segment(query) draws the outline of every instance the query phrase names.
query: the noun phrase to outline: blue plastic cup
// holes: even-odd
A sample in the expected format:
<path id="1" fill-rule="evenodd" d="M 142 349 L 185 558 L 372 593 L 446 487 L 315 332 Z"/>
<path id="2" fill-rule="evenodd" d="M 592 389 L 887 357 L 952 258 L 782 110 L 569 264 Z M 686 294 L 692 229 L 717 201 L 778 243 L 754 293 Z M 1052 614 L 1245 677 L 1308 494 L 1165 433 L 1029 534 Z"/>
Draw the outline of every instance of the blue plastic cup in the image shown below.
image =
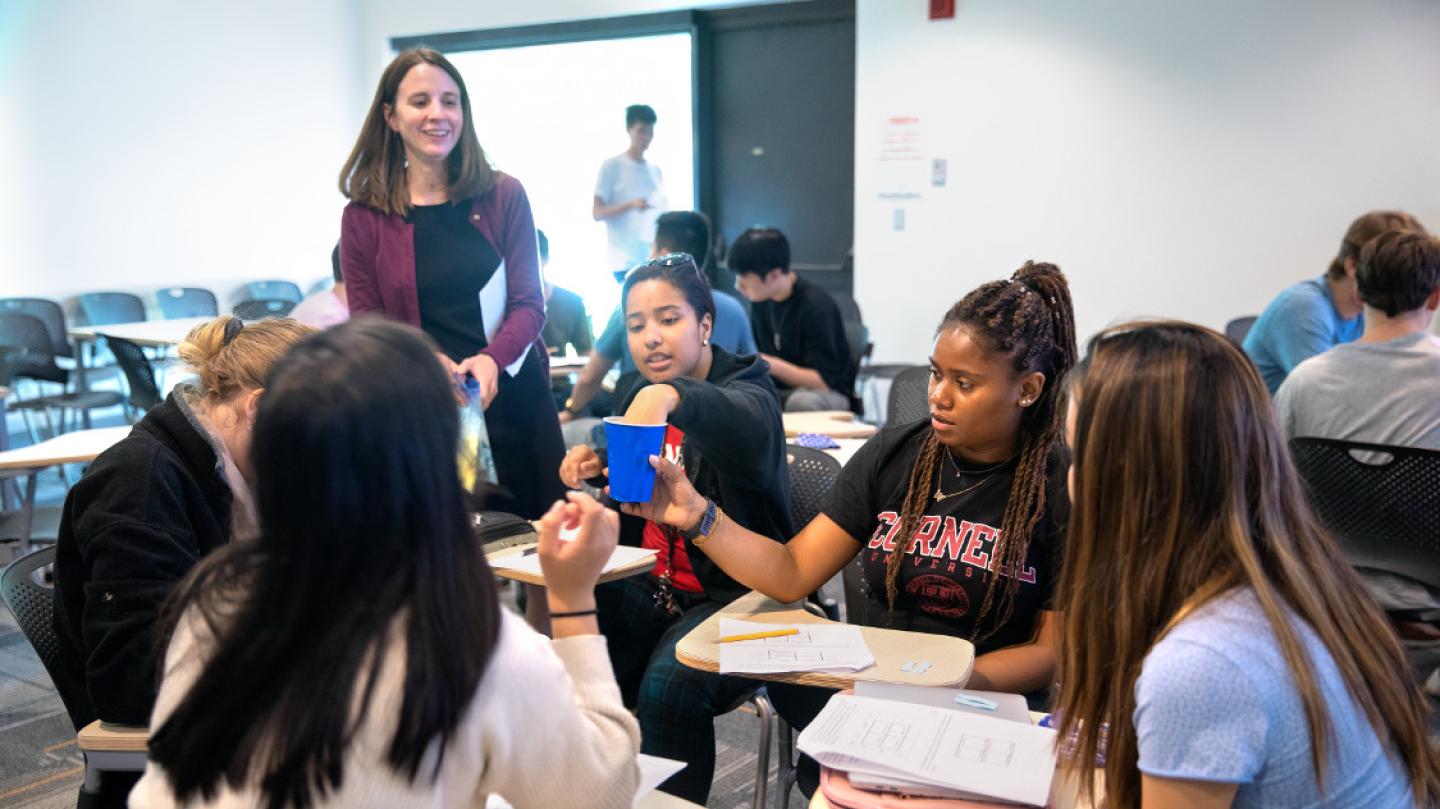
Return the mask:
<path id="1" fill-rule="evenodd" d="M 628 423 L 617 417 L 606 417 L 604 423 L 608 452 L 610 497 L 619 502 L 643 503 L 651 501 L 656 473 L 648 459 L 651 455 L 659 455 L 663 447 L 666 424 L 644 425 Z"/>

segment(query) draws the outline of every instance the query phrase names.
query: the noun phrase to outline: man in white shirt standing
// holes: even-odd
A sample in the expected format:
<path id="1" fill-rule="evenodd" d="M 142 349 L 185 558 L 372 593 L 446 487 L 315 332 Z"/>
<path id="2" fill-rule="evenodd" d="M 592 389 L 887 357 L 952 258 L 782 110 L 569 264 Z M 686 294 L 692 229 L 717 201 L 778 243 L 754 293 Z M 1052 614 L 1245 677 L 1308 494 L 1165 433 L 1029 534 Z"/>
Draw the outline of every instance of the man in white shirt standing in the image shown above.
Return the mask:
<path id="1" fill-rule="evenodd" d="M 649 105 L 636 104 L 626 108 L 626 127 L 630 142 L 627 151 L 606 160 L 600 168 L 594 195 L 592 214 L 595 220 L 606 222 L 609 240 L 608 264 L 618 277 L 632 266 L 648 259 L 658 216 L 668 207 L 660 169 L 644 159 L 644 154 L 652 142 L 657 115 Z"/>

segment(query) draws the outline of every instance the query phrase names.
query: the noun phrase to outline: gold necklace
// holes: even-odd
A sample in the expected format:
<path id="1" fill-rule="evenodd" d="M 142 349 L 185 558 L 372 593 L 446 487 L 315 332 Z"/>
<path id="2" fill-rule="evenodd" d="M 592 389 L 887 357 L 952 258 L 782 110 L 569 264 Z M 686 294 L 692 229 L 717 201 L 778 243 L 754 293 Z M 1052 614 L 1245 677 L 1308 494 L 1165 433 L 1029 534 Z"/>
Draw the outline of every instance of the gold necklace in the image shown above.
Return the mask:
<path id="1" fill-rule="evenodd" d="M 1010 458 L 988 469 L 975 473 L 983 475 L 982 479 L 971 485 L 956 492 L 944 493 L 939 481 L 934 495 L 934 501 L 938 503 L 953 497 L 965 494 L 976 489 L 988 481 L 995 472 L 1009 463 Z M 958 480 L 961 473 L 950 450 L 942 449 L 943 453 L 948 460 Z"/>

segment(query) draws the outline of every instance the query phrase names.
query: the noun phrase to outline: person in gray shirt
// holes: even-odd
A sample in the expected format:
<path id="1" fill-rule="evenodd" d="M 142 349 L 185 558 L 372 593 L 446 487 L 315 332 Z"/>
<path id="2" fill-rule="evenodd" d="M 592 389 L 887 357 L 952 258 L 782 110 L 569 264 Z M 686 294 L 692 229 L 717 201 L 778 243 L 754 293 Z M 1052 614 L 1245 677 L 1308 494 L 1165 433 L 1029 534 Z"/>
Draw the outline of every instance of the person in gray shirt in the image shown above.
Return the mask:
<path id="1" fill-rule="evenodd" d="M 1289 436 L 1311 436 L 1440 450 L 1440 340 L 1427 331 L 1440 300 L 1440 241 L 1422 231 L 1389 231 L 1370 241 L 1361 251 L 1357 269 L 1357 285 L 1364 308 L 1364 335 L 1355 342 L 1339 345 L 1298 365 L 1276 392 L 1275 408 Z"/>
<path id="2" fill-rule="evenodd" d="M 1359 295 L 1364 304 L 1364 335 L 1357 341 L 1337 346 L 1299 364 L 1278 389 L 1273 402 L 1280 422 L 1290 437 L 1307 436 L 1440 450 L 1440 339 L 1427 331 L 1440 300 L 1440 241 L 1422 231 L 1390 231 L 1372 239 L 1360 252 L 1356 273 Z M 1364 570 L 1364 579 L 1383 608 L 1400 610 L 1440 608 L 1440 596 L 1412 579 Z"/>

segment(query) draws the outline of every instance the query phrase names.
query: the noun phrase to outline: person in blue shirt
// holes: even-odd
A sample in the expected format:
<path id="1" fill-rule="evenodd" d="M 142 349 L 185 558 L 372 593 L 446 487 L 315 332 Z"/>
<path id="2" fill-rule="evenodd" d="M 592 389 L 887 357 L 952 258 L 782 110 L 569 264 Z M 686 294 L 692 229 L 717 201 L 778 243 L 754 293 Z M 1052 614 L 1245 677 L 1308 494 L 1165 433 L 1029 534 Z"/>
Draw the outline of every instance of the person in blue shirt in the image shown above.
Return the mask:
<path id="1" fill-rule="evenodd" d="M 1290 372 L 1300 363 L 1335 346 L 1357 340 L 1363 332 L 1362 305 L 1356 286 L 1355 261 L 1362 247 L 1377 235 L 1394 229 L 1417 230 L 1422 228 L 1412 215 L 1400 211 L 1376 210 L 1361 216 L 1350 225 L 1338 253 L 1323 276 L 1298 283 L 1282 291 L 1265 309 L 1253 325 L 1243 343 L 1244 350 L 1259 370 L 1272 396 Z"/>
<path id="2" fill-rule="evenodd" d="M 711 228 L 708 218 L 700 211 L 672 211 L 661 215 L 657 222 L 652 258 L 671 253 L 690 254 L 710 284 L 716 312 L 710 340 L 716 345 L 737 356 L 753 355 L 757 351 L 747 310 L 732 293 L 733 287 L 727 288 L 718 281 L 717 269 L 713 260 Z M 628 351 L 621 307 L 617 307 L 607 323 L 578 379 L 567 406 L 560 415 L 561 423 L 567 423 L 582 415 L 600 389 L 601 380 L 618 361 L 622 376 L 636 369 Z"/>
<path id="3" fill-rule="evenodd" d="M 1215 331 L 1177 321 L 1119 325 L 1098 335 L 1071 379 L 1066 435 L 1072 454 L 1069 483 L 1072 505 L 1055 611 L 1060 617 L 1056 711 L 1065 781 L 1093 792 L 1097 756 L 1103 756 L 1104 804 L 1113 807 L 1317 809 L 1440 806 L 1440 763 L 1426 729 L 1430 712 L 1393 629 L 1336 543 L 1312 513 L 1260 376 L 1238 347 Z"/>

